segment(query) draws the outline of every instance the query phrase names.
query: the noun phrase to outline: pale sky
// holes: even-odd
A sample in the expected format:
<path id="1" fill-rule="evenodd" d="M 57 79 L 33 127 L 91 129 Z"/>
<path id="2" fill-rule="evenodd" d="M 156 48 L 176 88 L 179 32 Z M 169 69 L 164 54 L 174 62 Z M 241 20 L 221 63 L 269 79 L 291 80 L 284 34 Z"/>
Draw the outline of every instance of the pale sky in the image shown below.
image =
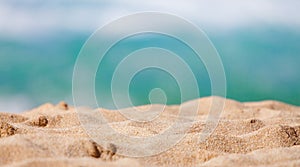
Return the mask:
<path id="1" fill-rule="evenodd" d="M 300 13 L 299 15 L 300 4 L 300 0 L 250 0 L 246 1 L 236 0 L 228 0 L 224 1 L 212 0 L 208 1 L 198 0 L 181 1 L 167 0 L 162 1 L 156 0 L 149 1 L 131 0 L 121 1 L 123 0 L 109 1 L 97 1 L 93 0 L 77 1 L 60 1 L 56 0 L 52 1 L 27 1 L 12 0 L 8 1 L 0 1 L 0 35 L 22 36 L 23 34 L 40 33 L 58 30 L 85 31 L 92 32 L 110 21 L 126 15 L 144 11 L 154 11 L 165 12 L 177 15 L 186 19 L 200 26 L 222 29 L 230 29 L 253 25 L 276 25 L 287 26 L 291 28 L 300 29 Z"/>

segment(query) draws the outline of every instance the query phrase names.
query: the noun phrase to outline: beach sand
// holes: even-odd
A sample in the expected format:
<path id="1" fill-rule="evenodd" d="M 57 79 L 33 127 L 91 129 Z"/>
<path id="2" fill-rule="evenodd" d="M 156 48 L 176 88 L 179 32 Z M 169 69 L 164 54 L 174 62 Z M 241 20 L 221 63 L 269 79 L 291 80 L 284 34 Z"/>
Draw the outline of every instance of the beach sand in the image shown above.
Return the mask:
<path id="1" fill-rule="evenodd" d="M 114 143 L 104 146 L 91 139 L 80 123 L 77 113 L 74 108 L 63 102 L 56 105 L 46 104 L 32 110 L 17 114 L 0 112 L 0 165 L 15 166 L 117 166 L 238 166 L 300 166 L 300 107 L 290 105 L 274 101 L 268 101 L 241 103 L 230 99 L 226 99 L 224 110 L 220 117 L 219 124 L 213 132 L 205 141 L 197 142 L 199 137 L 205 125 L 213 97 L 205 97 L 178 105 L 166 106 L 163 112 L 152 122 L 142 123 L 128 120 L 116 110 L 97 109 L 108 121 L 111 126 L 118 131 L 133 136 L 141 137 L 154 136 L 160 133 L 174 122 L 180 107 L 188 108 L 200 103 L 196 119 L 186 132 L 184 138 L 173 147 L 159 154 L 147 157 L 137 158 L 130 157 L 118 154 L 119 146 Z M 150 106 L 140 106 L 140 110 Z M 146 115 L 152 112 L 147 110 Z M 178 131 L 173 135 L 178 135 Z"/>

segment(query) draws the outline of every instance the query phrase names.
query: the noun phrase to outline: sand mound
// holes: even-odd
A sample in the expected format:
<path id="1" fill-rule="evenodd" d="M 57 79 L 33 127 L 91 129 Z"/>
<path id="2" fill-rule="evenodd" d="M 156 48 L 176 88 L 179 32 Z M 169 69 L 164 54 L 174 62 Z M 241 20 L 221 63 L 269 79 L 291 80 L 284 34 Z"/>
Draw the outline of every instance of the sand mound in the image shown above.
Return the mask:
<path id="1" fill-rule="evenodd" d="M 120 112 L 116 110 L 97 109 L 93 111 L 105 117 L 108 124 L 116 131 L 123 134 L 138 137 L 149 137 L 159 135 L 171 126 L 178 117 L 179 109 L 183 109 L 187 114 L 181 115 L 183 120 L 193 120 L 191 125 L 184 131 L 180 128 L 188 125 L 183 121 L 169 137 L 185 134 L 184 138 L 171 148 L 159 154 L 147 157 L 139 158 L 128 157 L 119 153 L 123 146 L 112 142 L 105 145 L 101 145 L 93 140 L 81 124 L 78 114 L 74 108 L 63 102 L 56 105 L 46 104 L 32 110 L 20 114 L 0 113 L 0 165 L 17 166 L 262 166 L 300 166 L 300 108 L 279 102 L 270 101 L 243 103 L 227 99 L 218 124 L 212 133 L 203 141 L 199 142 L 199 138 L 207 124 L 206 119 L 210 113 L 213 98 L 223 99 L 219 97 L 208 97 L 184 103 L 180 106 L 165 106 L 164 110 L 158 113 L 157 110 L 163 106 L 159 105 L 140 106 L 135 108 L 147 118 L 156 116 L 152 113 L 158 114 L 151 122 L 138 122 L 129 120 L 121 113 L 130 113 L 131 109 L 125 109 Z M 86 111 L 86 121 L 91 123 L 91 128 L 98 123 L 97 117 Z M 193 119 L 188 114 L 199 104 L 198 111 Z M 95 134 L 99 130 L 95 128 Z M 126 145 L 126 141 L 122 142 Z"/>

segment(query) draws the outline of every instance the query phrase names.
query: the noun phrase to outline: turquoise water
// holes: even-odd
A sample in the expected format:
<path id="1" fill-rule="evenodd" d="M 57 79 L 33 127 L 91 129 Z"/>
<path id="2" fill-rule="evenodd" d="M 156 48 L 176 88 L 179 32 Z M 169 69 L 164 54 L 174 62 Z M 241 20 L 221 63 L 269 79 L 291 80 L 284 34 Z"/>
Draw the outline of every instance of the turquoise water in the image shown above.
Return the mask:
<path id="1" fill-rule="evenodd" d="M 300 31 L 286 27 L 276 26 L 262 27 L 256 26 L 239 28 L 228 31 L 218 31 L 206 29 L 206 33 L 218 51 L 223 62 L 227 79 L 227 97 L 242 101 L 256 101 L 268 99 L 278 100 L 296 105 L 300 105 L 300 64 Z M 76 59 L 81 47 L 92 32 L 67 32 L 57 31 L 50 34 L 41 35 L 30 38 L 24 38 L 0 36 L 0 55 L 1 59 L 0 64 L 0 96 L 2 99 L 7 97 L 22 96 L 26 97 L 30 103 L 30 108 L 46 102 L 56 103 L 62 99 L 72 104 L 72 75 L 73 69 Z M 130 52 L 140 48 L 154 46 L 169 49 L 181 56 L 191 67 L 194 73 L 197 77 L 201 96 L 210 96 L 210 81 L 203 63 L 194 56 L 192 52 L 177 41 L 173 39 L 155 34 L 144 34 L 144 35 L 124 40 L 110 50 L 98 70 L 96 77 L 96 93 L 98 101 L 105 107 L 110 108 L 112 105 L 111 96 L 109 91 L 110 79 L 114 68 L 120 60 Z M 134 77 L 130 86 L 130 95 L 135 105 L 145 104 L 149 103 L 148 94 L 152 88 L 159 87 L 165 90 L 168 99 L 167 104 L 177 104 L 181 102 L 180 95 L 176 81 L 173 77 L 162 71 L 155 69 L 149 69 L 139 73 Z M 190 97 L 191 100 L 198 97 Z M 124 93 L 121 89 L 119 93 Z"/>

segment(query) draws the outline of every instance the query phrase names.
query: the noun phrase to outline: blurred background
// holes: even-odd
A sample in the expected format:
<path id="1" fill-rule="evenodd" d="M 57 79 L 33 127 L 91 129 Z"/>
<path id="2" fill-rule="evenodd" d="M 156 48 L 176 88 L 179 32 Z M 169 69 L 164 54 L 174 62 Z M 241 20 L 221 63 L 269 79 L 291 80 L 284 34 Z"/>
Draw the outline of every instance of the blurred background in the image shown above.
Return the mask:
<path id="1" fill-rule="evenodd" d="M 46 102 L 56 103 L 62 100 L 72 104 L 72 73 L 76 58 L 83 44 L 95 30 L 109 22 L 125 15 L 146 11 L 152 11 L 165 12 L 177 15 L 188 20 L 204 30 L 218 51 L 223 62 L 227 79 L 227 97 L 242 101 L 258 101 L 268 99 L 278 100 L 300 106 L 300 0 L 260 0 L 242 1 L 238 0 L 218 1 L 210 1 L 192 0 L 188 2 L 167 0 L 163 1 L 154 0 L 148 1 L 128 0 L 124 1 L 118 0 L 113 1 L 103 0 L 67 0 L 63 1 L 59 0 L 46 1 L 30 0 L 26 1 L 18 0 L 2 0 L 0 4 L 0 111 L 17 112 L 30 109 Z M 105 60 L 97 74 L 96 83 L 97 98 L 109 108 L 111 103 L 108 88 L 113 68 L 122 57 L 134 50 L 149 46 L 159 46 L 169 49 L 175 48 L 174 52 L 182 56 L 190 53 L 188 48 L 177 47 L 177 41 L 155 34 L 145 34 L 140 37 L 134 37 L 122 41 L 106 55 Z M 166 73 L 154 69 L 150 69 L 136 75 L 130 86 L 130 94 L 135 105 L 145 104 L 149 103 L 148 94 L 153 87 L 160 87 L 166 91 L 169 104 L 180 103 L 180 93 L 175 80 Z M 198 79 L 201 96 L 210 96 L 210 82 L 205 69 L 201 63 L 191 59 L 185 61 L 189 62 Z M 189 97 L 193 99 L 198 97 Z"/>

